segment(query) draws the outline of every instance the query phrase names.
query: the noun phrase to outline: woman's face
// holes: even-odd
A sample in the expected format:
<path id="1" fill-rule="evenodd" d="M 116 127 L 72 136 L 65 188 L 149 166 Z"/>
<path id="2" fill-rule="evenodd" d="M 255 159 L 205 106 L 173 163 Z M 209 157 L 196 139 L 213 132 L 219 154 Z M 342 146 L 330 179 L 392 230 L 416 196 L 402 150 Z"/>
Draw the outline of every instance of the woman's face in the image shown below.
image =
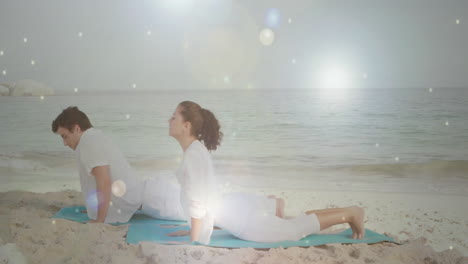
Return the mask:
<path id="1" fill-rule="evenodd" d="M 186 122 L 180 112 L 181 112 L 181 108 L 182 107 L 178 106 L 168 121 L 169 123 L 169 135 L 175 138 L 179 138 L 184 135 L 190 133 L 187 133 L 187 129 L 189 128 L 188 122 Z"/>

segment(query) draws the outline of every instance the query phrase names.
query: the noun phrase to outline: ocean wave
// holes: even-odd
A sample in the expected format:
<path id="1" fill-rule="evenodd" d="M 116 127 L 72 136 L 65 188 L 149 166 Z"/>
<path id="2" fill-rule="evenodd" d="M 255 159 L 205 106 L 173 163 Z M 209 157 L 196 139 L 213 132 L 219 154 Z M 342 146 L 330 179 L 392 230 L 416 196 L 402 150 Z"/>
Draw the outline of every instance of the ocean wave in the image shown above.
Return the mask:
<path id="1" fill-rule="evenodd" d="M 47 171 L 53 167 L 64 167 L 74 165 L 73 156 L 62 153 L 29 151 L 24 152 L 0 152 L 0 168 L 9 170 L 36 171 Z"/>
<path id="2" fill-rule="evenodd" d="M 406 163 L 384 164 L 377 164 L 355 165 L 335 167 L 337 168 L 335 169 L 348 171 L 354 174 L 373 175 L 384 175 L 398 177 L 416 176 L 445 178 L 446 177 L 454 177 L 468 179 L 468 160 L 433 160 L 422 163 Z"/>

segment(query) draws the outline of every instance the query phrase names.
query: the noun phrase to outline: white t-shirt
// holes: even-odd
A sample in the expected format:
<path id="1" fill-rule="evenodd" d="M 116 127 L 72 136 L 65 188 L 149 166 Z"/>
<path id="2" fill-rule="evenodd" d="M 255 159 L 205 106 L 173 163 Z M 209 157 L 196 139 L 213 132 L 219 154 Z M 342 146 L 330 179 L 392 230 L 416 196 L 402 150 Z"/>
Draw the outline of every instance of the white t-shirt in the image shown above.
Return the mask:
<path id="1" fill-rule="evenodd" d="M 186 149 L 184 156 L 182 166 L 177 173 L 177 178 L 181 185 L 181 196 L 180 198 L 183 210 L 188 222 L 191 223 L 190 218 L 202 219 L 202 225 L 200 235 L 198 242 L 204 244 L 208 244 L 212 233 L 215 219 L 221 197 L 215 177 L 211 157 L 206 147 L 200 141 L 196 140 Z"/>
<path id="2" fill-rule="evenodd" d="M 96 219 L 98 209 L 97 205 L 98 201 L 96 191 L 96 183 L 95 176 L 91 174 L 92 169 L 98 166 L 102 166 L 109 165 L 110 171 L 111 182 L 123 183 L 122 185 L 114 184 L 114 188 L 111 192 L 111 201 L 105 221 L 107 223 L 127 222 L 136 211 L 142 202 L 144 186 L 142 181 L 136 177 L 128 163 L 121 152 L 112 141 L 99 130 L 93 128 L 89 128 L 83 133 L 75 150 L 80 178 L 81 188 L 84 196 L 89 219 Z M 115 194 L 119 195 L 123 194 L 120 198 Z M 123 184 L 126 187 L 122 188 Z M 125 189 L 125 192 L 121 192 Z"/>

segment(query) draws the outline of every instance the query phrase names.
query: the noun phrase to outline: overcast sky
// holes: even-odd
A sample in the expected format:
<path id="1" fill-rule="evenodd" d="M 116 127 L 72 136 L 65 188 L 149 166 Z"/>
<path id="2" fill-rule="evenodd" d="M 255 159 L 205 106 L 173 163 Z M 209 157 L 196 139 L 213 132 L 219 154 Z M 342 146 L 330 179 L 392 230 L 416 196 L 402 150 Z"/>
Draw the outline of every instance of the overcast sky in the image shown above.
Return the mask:
<path id="1" fill-rule="evenodd" d="M 390 1 L 368 0 L 339 1 L 327 0 L 282 1 L 181 0 L 143 1 L 127 0 L 76 1 L 56 0 L 0 0 L 0 83 L 11 83 L 23 79 L 34 79 L 62 91 L 70 91 L 76 88 L 84 90 L 131 90 L 223 88 L 304 88 L 325 86 L 378 88 L 395 87 L 468 87 L 468 0 L 396 0 Z M 274 33 L 274 38 L 263 30 L 268 28 Z"/>

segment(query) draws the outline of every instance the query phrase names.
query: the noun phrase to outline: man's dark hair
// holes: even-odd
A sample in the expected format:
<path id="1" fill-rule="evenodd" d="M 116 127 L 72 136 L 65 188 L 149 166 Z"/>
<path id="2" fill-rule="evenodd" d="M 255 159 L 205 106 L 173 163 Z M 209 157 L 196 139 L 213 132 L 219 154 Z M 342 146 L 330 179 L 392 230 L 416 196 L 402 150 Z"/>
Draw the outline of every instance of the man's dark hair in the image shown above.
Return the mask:
<path id="1" fill-rule="evenodd" d="M 56 118 L 52 123 L 52 130 L 55 134 L 59 127 L 63 127 L 67 129 L 72 132 L 74 125 L 78 125 L 82 131 L 88 130 L 87 129 L 92 127 L 92 125 L 85 113 L 81 111 L 75 106 L 70 106 L 62 111 Z"/>

